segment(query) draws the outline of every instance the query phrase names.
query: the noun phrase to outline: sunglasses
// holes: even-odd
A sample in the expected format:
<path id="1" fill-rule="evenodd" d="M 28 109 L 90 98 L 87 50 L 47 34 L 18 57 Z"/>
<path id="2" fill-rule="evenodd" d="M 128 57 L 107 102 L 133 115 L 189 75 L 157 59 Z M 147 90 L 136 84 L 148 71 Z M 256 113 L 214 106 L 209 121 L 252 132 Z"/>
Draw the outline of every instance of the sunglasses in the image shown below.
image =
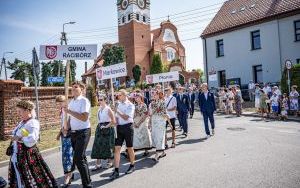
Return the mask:
<path id="1" fill-rule="evenodd" d="M 104 99 L 98 99 L 99 103 L 101 101 L 104 101 Z"/>

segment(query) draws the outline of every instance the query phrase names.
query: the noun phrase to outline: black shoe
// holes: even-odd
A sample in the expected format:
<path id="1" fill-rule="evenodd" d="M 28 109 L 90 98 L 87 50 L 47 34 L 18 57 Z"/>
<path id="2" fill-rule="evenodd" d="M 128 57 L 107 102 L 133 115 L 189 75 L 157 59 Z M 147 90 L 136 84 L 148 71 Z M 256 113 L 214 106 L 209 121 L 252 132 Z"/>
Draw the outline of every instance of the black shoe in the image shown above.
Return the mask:
<path id="1" fill-rule="evenodd" d="M 165 149 L 168 149 L 169 147 L 167 143 L 165 146 Z"/>
<path id="2" fill-rule="evenodd" d="M 134 172 L 135 171 L 135 167 L 130 165 L 128 169 L 125 173 L 126 174 L 130 174 Z"/>
<path id="3" fill-rule="evenodd" d="M 112 175 L 110 177 L 109 176 L 110 180 L 114 180 L 118 178 L 119 176 L 119 172 L 114 171 Z"/>

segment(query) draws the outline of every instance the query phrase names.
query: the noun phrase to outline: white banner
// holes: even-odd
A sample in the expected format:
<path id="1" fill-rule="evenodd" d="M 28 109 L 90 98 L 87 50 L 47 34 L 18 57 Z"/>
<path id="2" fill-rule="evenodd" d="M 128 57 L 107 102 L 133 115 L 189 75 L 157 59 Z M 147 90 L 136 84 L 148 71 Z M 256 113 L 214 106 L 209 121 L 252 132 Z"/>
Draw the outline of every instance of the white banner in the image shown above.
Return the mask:
<path id="1" fill-rule="evenodd" d="M 159 74 L 148 75 L 146 76 L 146 80 L 147 84 L 150 84 L 162 82 L 167 82 L 179 80 L 179 73 L 178 71 L 174 71 L 174 72 L 163 73 Z"/>
<path id="2" fill-rule="evenodd" d="M 209 76 L 209 81 L 217 81 L 217 74 L 212 74 L 210 75 Z"/>
<path id="3" fill-rule="evenodd" d="M 96 76 L 97 80 L 103 80 L 113 78 L 128 76 L 127 75 L 126 63 L 120 63 L 118 64 L 117 64 L 105 67 L 101 67 L 97 69 L 96 70 Z"/>
<path id="4" fill-rule="evenodd" d="M 40 48 L 40 60 L 87 60 L 91 59 L 92 60 L 97 58 L 97 45 L 95 44 L 91 44 L 87 45 L 41 45 Z"/>

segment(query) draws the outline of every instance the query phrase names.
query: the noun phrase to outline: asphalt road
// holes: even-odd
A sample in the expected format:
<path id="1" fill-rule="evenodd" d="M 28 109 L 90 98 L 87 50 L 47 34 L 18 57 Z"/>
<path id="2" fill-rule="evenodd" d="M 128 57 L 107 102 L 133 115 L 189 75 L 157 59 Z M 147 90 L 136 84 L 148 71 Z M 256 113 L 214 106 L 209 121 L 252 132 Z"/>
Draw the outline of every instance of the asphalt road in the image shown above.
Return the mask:
<path id="1" fill-rule="evenodd" d="M 300 123 L 292 122 L 280 122 L 276 121 L 266 122 L 262 121 L 258 118 L 246 117 L 216 116 L 216 135 L 206 140 L 204 132 L 203 120 L 198 112 L 193 119 L 189 120 L 190 129 L 188 138 L 181 137 L 178 132 L 177 144 L 176 148 L 167 150 L 167 156 L 161 160 L 156 165 L 151 159 L 153 155 L 146 158 L 142 158 L 142 152 L 137 153 L 136 171 L 132 174 L 128 175 L 123 175 L 129 165 L 124 159 L 120 171 L 120 178 L 112 182 L 107 179 L 113 170 L 111 169 L 93 173 L 92 178 L 94 187 L 146 188 L 183 188 L 204 188 L 208 187 L 233 188 L 257 188 L 261 187 L 300 188 Z M 61 182 L 63 175 L 61 164 L 60 153 L 53 153 L 44 157 L 58 181 Z M 80 187 L 80 181 L 78 172 L 76 172 L 76 179 L 71 187 Z M 0 176 L 7 178 L 7 168 L 0 168 Z M 90 146 L 87 152 L 90 155 Z"/>

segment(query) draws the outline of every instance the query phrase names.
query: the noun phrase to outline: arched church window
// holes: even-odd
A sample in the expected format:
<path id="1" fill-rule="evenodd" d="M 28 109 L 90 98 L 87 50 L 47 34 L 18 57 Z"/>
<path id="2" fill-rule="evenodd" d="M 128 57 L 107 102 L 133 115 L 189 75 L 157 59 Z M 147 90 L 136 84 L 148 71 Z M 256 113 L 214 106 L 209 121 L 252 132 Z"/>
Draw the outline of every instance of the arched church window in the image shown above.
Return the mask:
<path id="1" fill-rule="evenodd" d="M 125 16 L 123 16 L 122 19 L 122 23 L 125 23 Z"/>
<path id="2" fill-rule="evenodd" d="M 167 56 L 167 61 L 170 62 L 174 60 L 175 60 L 176 56 L 176 50 L 170 47 L 168 47 L 166 48 Z"/>
<path id="3" fill-rule="evenodd" d="M 146 22 L 146 16 L 143 16 L 143 22 Z"/>
<path id="4" fill-rule="evenodd" d="M 128 15 L 128 21 L 132 20 L 131 19 L 131 15 L 129 13 Z"/>
<path id="5" fill-rule="evenodd" d="M 139 22 L 140 20 L 140 15 L 138 14 L 136 14 L 136 18 Z"/>

